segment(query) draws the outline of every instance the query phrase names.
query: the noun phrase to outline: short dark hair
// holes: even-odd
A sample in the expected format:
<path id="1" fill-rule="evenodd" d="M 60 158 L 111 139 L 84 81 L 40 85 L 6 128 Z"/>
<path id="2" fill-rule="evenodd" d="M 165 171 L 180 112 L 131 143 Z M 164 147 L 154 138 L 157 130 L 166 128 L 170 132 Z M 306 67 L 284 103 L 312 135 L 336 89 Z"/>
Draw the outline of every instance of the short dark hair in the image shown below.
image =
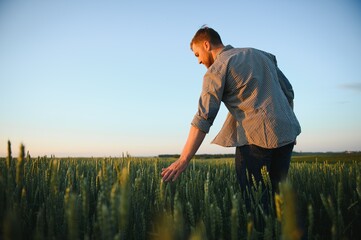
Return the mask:
<path id="1" fill-rule="evenodd" d="M 208 41 L 213 45 L 223 44 L 220 36 L 215 30 L 205 25 L 203 25 L 196 33 L 192 39 L 190 44 L 191 50 L 193 44 L 198 43 L 202 41 Z"/>

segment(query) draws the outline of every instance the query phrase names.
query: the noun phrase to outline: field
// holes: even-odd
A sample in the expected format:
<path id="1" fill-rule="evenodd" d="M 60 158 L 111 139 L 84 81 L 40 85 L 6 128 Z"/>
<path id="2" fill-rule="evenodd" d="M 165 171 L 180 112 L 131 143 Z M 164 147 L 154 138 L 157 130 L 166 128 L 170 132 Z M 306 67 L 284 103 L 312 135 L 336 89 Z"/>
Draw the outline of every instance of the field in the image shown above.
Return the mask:
<path id="1" fill-rule="evenodd" d="M 260 205 L 260 197 L 265 190 L 260 186 L 242 196 L 235 176 L 233 158 L 201 159 L 194 159 L 179 180 L 173 183 L 162 183 L 160 176 L 162 167 L 168 166 L 175 158 L 136 158 L 129 156 L 118 158 L 75 158 L 37 157 L 25 156 L 25 150 L 22 145 L 18 158 L 11 156 L 11 149 L 9 144 L 8 157 L 0 159 L 0 239 L 302 239 L 361 239 L 361 153 L 294 154 L 288 180 L 282 184 L 280 193 L 272 200 L 271 207 L 267 210 Z M 245 198 L 251 199 L 251 208 L 247 209 L 245 205 Z M 266 172 L 263 178 L 267 186 L 269 180 Z"/>

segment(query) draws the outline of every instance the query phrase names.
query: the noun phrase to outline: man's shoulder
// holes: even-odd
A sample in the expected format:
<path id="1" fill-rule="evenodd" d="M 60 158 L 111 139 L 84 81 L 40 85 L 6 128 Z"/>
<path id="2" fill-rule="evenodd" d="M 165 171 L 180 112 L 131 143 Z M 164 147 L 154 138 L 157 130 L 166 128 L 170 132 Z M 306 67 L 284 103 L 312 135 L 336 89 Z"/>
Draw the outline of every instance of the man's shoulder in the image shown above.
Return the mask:
<path id="1" fill-rule="evenodd" d="M 240 55 L 242 55 L 247 58 L 249 57 L 254 58 L 254 57 L 259 58 L 266 58 L 271 59 L 274 61 L 276 61 L 276 57 L 272 53 L 266 52 L 266 51 L 255 48 L 250 47 L 247 47 L 243 48 L 234 48 L 234 53 Z"/>
<path id="2" fill-rule="evenodd" d="M 250 57 L 254 55 L 257 55 L 263 51 L 253 48 L 249 47 L 235 48 L 226 46 L 224 50 L 220 55 L 221 62 L 222 61 L 228 61 L 232 59 L 241 57 L 242 58 L 246 58 Z"/>
<path id="3" fill-rule="evenodd" d="M 227 45 L 224 50 L 223 52 L 226 53 L 225 55 L 231 54 L 229 55 L 238 54 L 246 54 L 261 53 L 266 53 L 265 51 L 258 49 L 250 47 L 233 47 L 229 45 Z"/>
<path id="4" fill-rule="evenodd" d="M 240 48 L 235 48 L 237 51 L 245 53 L 250 53 L 248 54 L 255 53 L 267 53 L 266 51 L 251 47 L 244 47 Z"/>

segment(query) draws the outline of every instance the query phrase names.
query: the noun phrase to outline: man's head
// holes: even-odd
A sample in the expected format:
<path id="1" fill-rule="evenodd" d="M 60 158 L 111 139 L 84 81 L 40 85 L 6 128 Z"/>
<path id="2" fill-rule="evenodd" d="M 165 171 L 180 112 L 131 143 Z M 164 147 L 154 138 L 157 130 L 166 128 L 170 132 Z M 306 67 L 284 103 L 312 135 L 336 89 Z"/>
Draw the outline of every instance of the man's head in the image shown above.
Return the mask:
<path id="1" fill-rule="evenodd" d="M 195 55 L 198 59 L 199 64 L 203 64 L 208 68 L 212 65 L 219 50 L 220 50 L 224 47 L 219 34 L 213 29 L 205 26 L 198 30 L 191 41 L 190 46 Z"/>

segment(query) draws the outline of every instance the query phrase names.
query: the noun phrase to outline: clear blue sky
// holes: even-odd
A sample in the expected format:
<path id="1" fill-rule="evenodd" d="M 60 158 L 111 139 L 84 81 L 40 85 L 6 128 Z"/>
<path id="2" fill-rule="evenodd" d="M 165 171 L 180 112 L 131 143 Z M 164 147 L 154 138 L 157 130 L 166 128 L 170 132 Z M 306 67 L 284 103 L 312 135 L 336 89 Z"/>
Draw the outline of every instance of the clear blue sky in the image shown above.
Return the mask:
<path id="1" fill-rule="evenodd" d="M 138 1 L 58 1 L 44 0 L 14 1 L 0 0 L 0 156 L 6 156 L 7 140 L 12 140 L 13 154 L 17 155 L 19 144 L 23 143 L 32 156 L 54 155 L 59 156 L 119 156 L 125 151 L 134 156 L 152 156 L 165 153 L 180 153 L 187 137 L 191 121 L 196 111 L 205 67 L 198 64 L 188 45 L 195 32 L 205 23 L 219 32 L 224 43 L 237 47 L 254 47 L 276 54 L 280 67 L 293 85 L 295 93 L 295 110 L 302 127 L 302 132 L 295 147 L 295 151 L 330 151 L 361 150 L 361 4 L 357 0 L 293 1 L 280 0 L 270 1 Z M 234 148 L 224 148 L 210 143 L 221 127 L 227 112 L 223 105 L 215 122 L 198 153 L 234 153 Z"/>

